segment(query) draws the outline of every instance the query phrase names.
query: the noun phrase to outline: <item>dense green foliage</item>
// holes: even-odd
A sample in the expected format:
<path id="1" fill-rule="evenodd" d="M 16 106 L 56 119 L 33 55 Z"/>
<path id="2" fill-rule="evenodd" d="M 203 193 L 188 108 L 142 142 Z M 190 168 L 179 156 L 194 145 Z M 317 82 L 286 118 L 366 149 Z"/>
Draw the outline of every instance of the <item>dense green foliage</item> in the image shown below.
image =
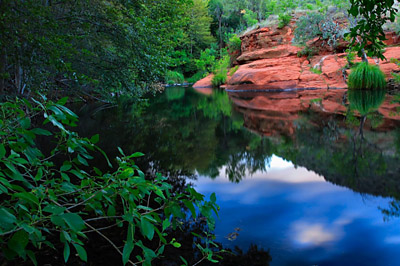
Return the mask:
<path id="1" fill-rule="evenodd" d="M 278 21 L 278 28 L 282 28 L 286 26 L 290 23 L 291 17 L 292 19 L 291 15 L 287 14 L 279 14 L 278 19 L 279 23 Z"/>
<path id="2" fill-rule="evenodd" d="M 184 78 L 183 74 L 176 71 L 169 71 L 171 70 L 167 71 L 165 79 L 166 83 L 171 85 L 174 84 L 182 84 L 184 82 Z"/>
<path id="3" fill-rule="evenodd" d="M 95 151 L 106 154 L 94 144 L 99 140 L 98 134 L 90 138 L 82 138 L 70 129 L 78 122 L 77 116 L 63 105 L 67 99 L 63 98 L 57 103 L 33 100 L 18 100 L 0 104 L 0 127 L 1 131 L 0 154 L 0 192 L 2 201 L 0 205 L 0 246 L 2 254 L 9 260 L 19 257 L 24 259 L 28 257 L 36 264 L 36 253 L 44 248 L 63 248 L 65 263 L 76 252 L 82 261 L 87 261 L 88 257 L 85 248 L 86 238 L 93 234 L 98 234 L 121 254 L 123 263 L 133 263 L 130 258 L 146 265 L 151 265 L 151 261 L 161 255 L 166 245 L 181 246 L 173 238 L 173 231 L 178 229 L 188 214 L 194 218 L 198 215 L 206 217 L 208 225 L 212 230 L 213 225 L 211 213 L 218 208 L 213 194 L 210 202 L 205 201 L 203 196 L 189 186 L 181 192 L 173 190 L 165 178 L 158 174 L 154 177 L 147 177 L 132 161 L 144 154 L 138 153 L 126 156 L 120 148 L 116 159 L 117 167 L 115 171 L 103 172 L 89 163 Z M 127 234 L 124 242 L 114 243 L 102 233 L 103 228 L 123 227 Z M 158 247 L 149 246 L 147 239 L 159 242 Z M 211 251 L 203 250 L 207 258 L 212 259 Z M 111 166 L 107 157 L 103 157 L 103 161 Z M 41 127 L 35 126 L 41 122 L 43 115 L 44 119 Z"/>
<path id="4" fill-rule="evenodd" d="M 384 74 L 377 65 L 373 65 L 363 62 L 357 65 L 351 72 L 348 78 L 348 85 L 349 89 L 384 89 L 386 86 L 385 76 Z"/>
<path id="5" fill-rule="evenodd" d="M 326 14 L 318 12 L 308 12 L 307 15 L 300 17 L 296 24 L 296 28 L 294 32 L 294 37 L 293 42 L 304 45 L 308 41 L 313 39 L 318 38 L 324 41 L 323 45 L 324 44 L 328 45 L 332 47 L 336 47 L 338 40 L 342 39 L 347 29 L 341 27 L 338 23 L 334 21 L 332 17 Z"/>
<path id="6" fill-rule="evenodd" d="M 185 20 L 184 13 L 191 1 L 183 0 L 149 1 L 102 1 L 98 0 L 90 1 L 22 1 L 9 0 L 1 2 L 2 18 L 0 22 L 1 37 L 0 50 L 0 70 L 1 74 L 0 91 L 10 93 L 21 93 L 29 91 L 65 89 L 76 89 L 83 90 L 96 89 L 101 92 L 119 92 L 127 91 L 135 93 L 163 79 L 169 60 L 168 54 L 175 46 Z"/>
<path id="7" fill-rule="evenodd" d="M 212 79 L 212 84 L 214 87 L 218 87 L 226 82 L 228 72 L 228 68 L 230 64 L 230 59 L 229 55 L 224 55 L 216 64 L 213 72 L 214 74 L 213 78 Z"/>
<path id="8" fill-rule="evenodd" d="M 375 56 L 381 59 L 385 58 L 382 51 L 384 46 L 383 40 L 385 40 L 385 34 L 383 30 L 383 26 L 387 20 L 394 21 L 397 10 L 394 6 L 395 1 L 393 0 L 382 1 L 378 0 L 350 0 L 351 6 L 348 13 L 357 18 L 357 25 L 351 28 L 351 31 L 349 35 L 351 38 L 351 44 L 358 53 L 360 57 L 364 57 L 364 50 L 368 56 Z"/>

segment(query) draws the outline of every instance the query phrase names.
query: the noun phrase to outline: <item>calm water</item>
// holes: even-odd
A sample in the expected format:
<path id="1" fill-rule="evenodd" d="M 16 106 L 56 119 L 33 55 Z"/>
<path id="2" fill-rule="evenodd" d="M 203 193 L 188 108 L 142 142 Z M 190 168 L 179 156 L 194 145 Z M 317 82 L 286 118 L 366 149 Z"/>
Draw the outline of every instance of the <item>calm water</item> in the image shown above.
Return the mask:
<path id="1" fill-rule="evenodd" d="M 87 136 L 99 132 L 102 140 L 100 145 L 110 153 L 116 154 L 116 146 L 122 147 L 126 152 L 141 151 L 147 155 L 139 163 L 142 168 L 188 176 L 199 192 L 208 195 L 216 191 L 218 203 L 221 208 L 216 226 L 216 240 L 232 250 L 236 245 L 246 251 L 252 243 L 270 252 L 272 259 L 271 265 L 400 265 L 400 221 L 399 216 L 400 182 L 400 124 L 388 97 L 384 102 L 384 95 L 374 95 L 375 102 L 366 100 L 370 95 L 347 95 L 342 91 L 321 92 L 259 93 L 227 93 L 223 91 L 207 91 L 197 92 L 189 88 L 170 88 L 147 103 L 132 104 L 127 100 L 122 100 L 118 108 L 103 109 L 107 106 L 87 106 L 79 112 L 81 117 L 81 133 Z M 354 113 L 349 109 L 358 109 L 365 119 Z M 375 109 L 382 104 L 381 109 Z"/>

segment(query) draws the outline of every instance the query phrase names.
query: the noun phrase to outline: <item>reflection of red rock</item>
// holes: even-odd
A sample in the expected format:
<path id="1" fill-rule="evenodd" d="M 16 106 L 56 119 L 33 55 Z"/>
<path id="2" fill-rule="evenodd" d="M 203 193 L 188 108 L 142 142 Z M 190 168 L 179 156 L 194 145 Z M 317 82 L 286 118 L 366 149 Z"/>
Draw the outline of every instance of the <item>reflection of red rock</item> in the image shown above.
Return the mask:
<path id="1" fill-rule="evenodd" d="M 206 95 L 212 95 L 213 91 L 213 88 L 209 87 L 197 87 L 199 88 L 194 88 L 195 91 L 201 94 Z"/>
<path id="2" fill-rule="evenodd" d="M 295 132 L 295 121 L 299 118 L 301 114 L 310 111 L 318 114 L 319 120 L 313 123 L 320 124 L 330 119 L 335 119 L 339 124 L 343 124 L 345 120 L 344 115 L 348 109 L 343 105 L 347 102 L 345 94 L 346 90 L 341 89 L 337 90 L 318 89 L 316 90 L 302 90 L 290 92 L 228 92 L 236 110 L 243 114 L 245 127 L 262 135 L 269 136 L 279 136 L 283 135 L 293 137 Z M 394 116 L 396 109 L 400 106 L 392 104 L 392 96 L 388 96 L 378 111 L 384 116 L 383 124 L 373 130 L 383 131 L 392 129 L 400 125 L 400 114 Z"/>

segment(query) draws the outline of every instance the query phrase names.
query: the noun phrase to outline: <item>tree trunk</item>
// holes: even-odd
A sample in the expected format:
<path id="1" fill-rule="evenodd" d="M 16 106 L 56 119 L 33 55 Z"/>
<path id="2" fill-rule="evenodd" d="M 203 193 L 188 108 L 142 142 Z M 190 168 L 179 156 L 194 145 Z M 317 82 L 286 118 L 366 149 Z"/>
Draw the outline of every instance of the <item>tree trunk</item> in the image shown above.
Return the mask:
<path id="1" fill-rule="evenodd" d="M 223 48 L 222 37 L 222 14 L 220 14 L 219 17 L 219 32 L 220 43 L 219 45 L 221 50 Z"/>
<path id="2" fill-rule="evenodd" d="M 2 95 L 4 93 L 6 81 L 5 77 L 6 71 L 7 60 L 6 51 L 5 47 L 2 47 L 0 54 L 0 95 Z"/>
<path id="3" fill-rule="evenodd" d="M 362 51 L 362 61 L 366 63 L 368 63 L 368 60 L 364 49 L 360 50 Z"/>

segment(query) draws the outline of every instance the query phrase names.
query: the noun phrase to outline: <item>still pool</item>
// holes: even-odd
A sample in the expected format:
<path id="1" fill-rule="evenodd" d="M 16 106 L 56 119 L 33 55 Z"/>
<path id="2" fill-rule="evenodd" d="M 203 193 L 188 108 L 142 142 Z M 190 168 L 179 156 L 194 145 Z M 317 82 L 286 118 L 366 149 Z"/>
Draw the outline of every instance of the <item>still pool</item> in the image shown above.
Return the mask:
<path id="1" fill-rule="evenodd" d="M 251 245 L 268 252 L 272 259 L 269 265 L 400 265 L 400 142 L 400 120 L 391 96 L 381 93 L 375 94 L 373 102 L 368 102 L 369 97 L 361 93 L 348 96 L 345 90 L 309 90 L 285 92 L 228 92 L 217 90 L 196 91 L 190 88 L 168 88 L 165 92 L 150 99 L 148 103 L 135 103 L 123 98 L 117 108 L 85 106 L 78 112 L 81 118 L 80 133 L 89 136 L 99 132 L 101 137 L 100 145 L 111 156 L 117 153 L 116 147 L 122 147 L 127 153 L 138 151 L 146 153 L 138 165 L 147 171 L 187 177 L 196 187 L 198 191 L 208 196 L 215 191 L 220 210 L 215 229 L 216 241 L 223 244 L 224 248 L 247 250 Z M 255 265 L 251 260 L 247 265 Z"/>

